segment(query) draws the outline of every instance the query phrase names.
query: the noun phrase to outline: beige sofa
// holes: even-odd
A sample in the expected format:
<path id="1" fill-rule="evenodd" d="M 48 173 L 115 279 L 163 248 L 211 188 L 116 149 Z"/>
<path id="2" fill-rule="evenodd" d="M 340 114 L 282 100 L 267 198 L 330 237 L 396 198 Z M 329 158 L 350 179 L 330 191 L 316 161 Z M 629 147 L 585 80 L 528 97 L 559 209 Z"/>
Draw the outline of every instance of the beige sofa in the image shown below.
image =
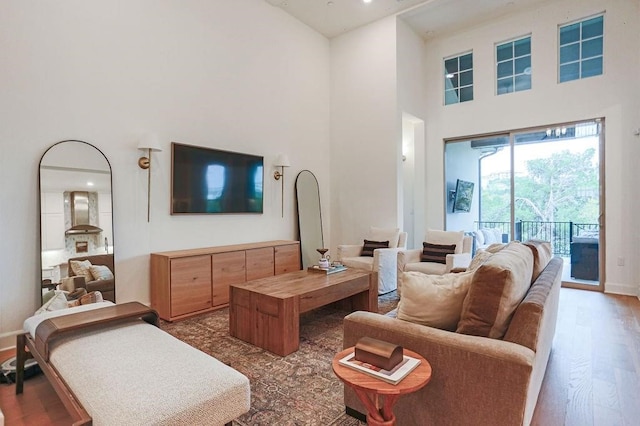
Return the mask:
<path id="1" fill-rule="evenodd" d="M 457 331 L 448 331 L 398 319 L 391 316 L 359 311 L 348 315 L 344 321 L 344 348 L 352 346 L 362 337 L 366 336 L 397 344 L 419 353 L 429 361 L 433 370 L 431 381 L 420 391 L 400 397 L 394 410 L 399 425 L 528 425 L 531 421 L 547 364 L 555 331 L 562 271 L 562 258 L 547 259 L 535 256 L 537 248 L 531 246 L 531 260 L 526 253 L 515 256 L 504 249 L 494 255 L 475 271 L 464 303 Z M 521 262 L 519 257 L 528 258 L 522 264 L 531 269 L 529 282 L 523 283 L 525 291 L 524 298 L 515 305 L 515 310 L 507 319 L 503 336 L 498 338 L 480 336 L 482 325 L 476 328 L 463 325 L 470 315 L 483 316 L 482 309 L 491 304 L 489 298 L 500 299 L 500 294 L 490 295 L 493 291 L 475 291 L 474 297 L 485 298 L 477 312 L 464 312 L 471 309 L 469 300 L 480 276 L 492 268 L 502 268 L 500 274 L 511 274 L 511 263 Z M 364 407 L 350 388 L 345 387 L 345 404 L 349 414 L 365 413 Z M 492 286 L 496 278 L 486 281 Z M 524 244 L 512 242 L 519 245 L 520 253 Z M 493 328 L 485 333 L 496 333 Z M 460 334 L 461 329 L 469 334 Z"/>

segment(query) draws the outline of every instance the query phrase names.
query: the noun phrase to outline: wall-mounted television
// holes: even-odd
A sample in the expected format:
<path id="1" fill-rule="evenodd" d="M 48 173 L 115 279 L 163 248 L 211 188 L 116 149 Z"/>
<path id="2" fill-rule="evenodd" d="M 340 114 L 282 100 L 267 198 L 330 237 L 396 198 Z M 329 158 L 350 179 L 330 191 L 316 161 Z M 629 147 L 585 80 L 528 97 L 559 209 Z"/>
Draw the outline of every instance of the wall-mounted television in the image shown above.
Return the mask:
<path id="1" fill-rule="evenodd" d="M 253 155 L 182 144 L 172 142 L 172 175 L 171 198 L 171 214 L 207 214 L 230 213 L 263 213 L 263 185 L 264 177 L 262 156 Z"/>
<path id="2" fill-rule="evenodd" d="M 454 213 L 459 212 L 470 212 L 473 194 L 474 184 L 473 182 L 465 181 L 457 178 L 455 193 L 454 192 L 453 211 Z"/>

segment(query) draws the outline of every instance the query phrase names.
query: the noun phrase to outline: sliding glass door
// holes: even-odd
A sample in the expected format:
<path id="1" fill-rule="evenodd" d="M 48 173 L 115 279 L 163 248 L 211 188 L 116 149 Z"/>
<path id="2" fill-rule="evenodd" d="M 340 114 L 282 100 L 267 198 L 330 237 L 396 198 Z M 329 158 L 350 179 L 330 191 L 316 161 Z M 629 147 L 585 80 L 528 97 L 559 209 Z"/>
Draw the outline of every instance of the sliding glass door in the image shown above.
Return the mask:
<path id="1" fill-rule="evenodd" d="M 563 285 L 584 288 L 601 289 L 602 266 L 602 211 L 601 200 L 602 188 L 601 173 L 604 121 L 594 120 L 515 131 L 477 138 L 473 137 L 445 142 L 445 192 L 447 200 L 446 229 L 474 232 L 476 249 L 485 247 L 493 243 L 514 240 L 541 239 L 551 242 L 554 255 L 562 257 L 565 262 Z M 461 181 L 471 182 L 476 189 L 467 211 L 456 210 L 456 186 Z"/>

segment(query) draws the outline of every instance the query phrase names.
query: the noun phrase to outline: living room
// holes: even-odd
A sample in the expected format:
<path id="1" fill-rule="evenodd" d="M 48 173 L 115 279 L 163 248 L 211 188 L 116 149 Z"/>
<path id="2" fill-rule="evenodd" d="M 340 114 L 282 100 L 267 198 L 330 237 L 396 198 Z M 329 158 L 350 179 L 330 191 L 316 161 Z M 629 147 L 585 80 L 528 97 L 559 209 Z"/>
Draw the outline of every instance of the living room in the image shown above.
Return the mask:
<path id="1" fill-rule="evenodd" d="M 0 75 L 3 83 L 0 169 L 3 175 L 0 233 L 2 237 L 0 268 L 4 275 L 0 288 L 0 348 L 12 347 L 23 322 L 40 304 L 40 276 L 38 166 L 44 150 L 60 140 L 79 139 L 97 146 L 111 162 L 113 177 L 113 217 L 118 301 L 150 302 L 149 254 L 154 252 L 279 239 L 297 239 L 293 179 L 300 170 L 310 169 L 318 178 L 327 246 L 333 254 L 338 244 L 359 241 L 370 225 L 404 227 L 400 201 L 403 197 L 398 178 L 402 160 L 401 142 L 403 113 L 423 123 L 424 144 L 417 146 L 416 190 L 420 192 L 415 213 L 421 226 L 413 230 L 417 244 L 427 228 L 442 229 L 446 201 L 443 180 L 444 139 L 600 117 L 606 118 L 606 291 L 638 296 L 639 231 L 634 212 L 640 208 L 638 197 L 628 196 L 630 183 L 640 181 L 635 163 L 639 153 L 637 130 L 640 126 L 640 86 L 636 76 L 640 63 L 640 12 L 636 1 L 549 1 L 453 32 L 422 39 L 403 19 L 392 16 L 329 39 L 265 1 L 202 2 L 190 1 L 85 2 L 77 0 L 53 3 L 11 0 L 0 5 L 0 32 L 5 45 Z M 260 155 L 265 157 L 264 214 L 171 216 L 170 212 L 171 141 Z M 557 25 L 605 12 L 605 71 L 602 76 L 557 84 Z M 493 44 L 524 34 L 533 34 L 533 90 L 499 97 L 494 95 Z M 476 91 L 472 102 L 442 106 L 442 58 L 470 50 L 475 52 Z M 164 151 L 153 154 L 150 218 L 147 222 L 147 173 L 137 166 L 139 137 L 148 132 L 158 133 Z M 287 153 L 292 165 L 285 170 L 284 191 L 280 191 L 281 182 L 270 178 L 277 155 Z M 621 256 L 627 261 L 620 267 L 615 260 Z"/>

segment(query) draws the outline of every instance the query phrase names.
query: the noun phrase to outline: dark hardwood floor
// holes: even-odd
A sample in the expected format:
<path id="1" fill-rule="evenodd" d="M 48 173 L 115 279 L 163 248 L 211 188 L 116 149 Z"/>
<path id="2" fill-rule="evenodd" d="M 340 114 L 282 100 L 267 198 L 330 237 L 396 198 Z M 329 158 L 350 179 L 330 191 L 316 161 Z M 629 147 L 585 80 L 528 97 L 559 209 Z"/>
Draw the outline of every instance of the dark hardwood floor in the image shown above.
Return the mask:
<path id="1" fill-rule="evenodd" d="M 608 295 L 602 293 L 563 288 L 561 292 L 560 307 L 554 345 L 532 424 L 538 426 L 564 425 L 577 426 L 602 425 L 640 425 L 640 301 L 636 297 Z M 20 425 L 68 425 L 71 421 L 64 407 L 42 374 L 26 381 L 24 394 L 15 396 L 15 386 L 0 384 L 0 403 L 7 426 Z M 0 361 L 13 354 L 0 352 Z"/>

